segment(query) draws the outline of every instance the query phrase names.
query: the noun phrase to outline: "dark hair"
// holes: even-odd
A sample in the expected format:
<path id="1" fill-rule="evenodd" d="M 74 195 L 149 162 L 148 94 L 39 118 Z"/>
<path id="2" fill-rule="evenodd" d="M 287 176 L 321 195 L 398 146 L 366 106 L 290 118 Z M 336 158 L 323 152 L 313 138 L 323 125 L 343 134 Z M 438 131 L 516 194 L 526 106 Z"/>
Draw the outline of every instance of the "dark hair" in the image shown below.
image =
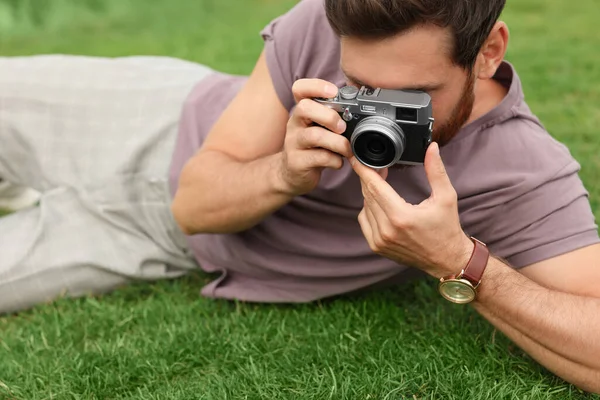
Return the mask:
<path id="1" fill-rule="evenodd" d="M 390 37 L 408 30 L 418 25 L 433 24 L 444 28 L 449 27 L 454 37 L 453 62 L 466 69 L 471 69 L 476 61 L 477 55 L 503 10 L 506 0 L 325 0 L 325 5 L 327 17 L 332 28 L 339 36 L 356 37 L 366 39 L 378 39 Z"/>

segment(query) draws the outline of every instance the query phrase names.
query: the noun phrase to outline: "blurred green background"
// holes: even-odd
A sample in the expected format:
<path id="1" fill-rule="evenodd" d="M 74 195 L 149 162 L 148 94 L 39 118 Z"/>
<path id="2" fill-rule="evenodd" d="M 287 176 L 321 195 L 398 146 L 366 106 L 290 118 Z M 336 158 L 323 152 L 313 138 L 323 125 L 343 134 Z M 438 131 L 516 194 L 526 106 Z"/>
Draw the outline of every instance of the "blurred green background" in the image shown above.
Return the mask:
<path id="1" fill-rule="evenodd" d="M 433 280 L 411 283 L 387 291 L 299 306 L 256 306 L 202 299 L 197 293 L 208 277 L 200 274 L 176 281 L 134 285 L 103 297 L 60 301 L 14 316 L 0 318 L 0 399 L 284 399 L 576 399 L 591 398 L 542 369 L 469 308 L 452 306 L 439 298 Z M 13 56 L 46 53 L 86 54 L 99 56 L 164 55 L 196 61 L 230 73 L 248 74 L 262 46 L 258 31 L 273 18 L 290 8 L 295 0 L 0 0 L 0 56 Z M 599 4 L 597 0 L 510 0 L 503 18 L 509 25 L 512 36 L 508 56 L 522 78 L 528 103 L 554 136 L 568 145 L 582 165 L 581 176 L 590 193 L 596 216 L 600 216 L 600 55 Z"/>

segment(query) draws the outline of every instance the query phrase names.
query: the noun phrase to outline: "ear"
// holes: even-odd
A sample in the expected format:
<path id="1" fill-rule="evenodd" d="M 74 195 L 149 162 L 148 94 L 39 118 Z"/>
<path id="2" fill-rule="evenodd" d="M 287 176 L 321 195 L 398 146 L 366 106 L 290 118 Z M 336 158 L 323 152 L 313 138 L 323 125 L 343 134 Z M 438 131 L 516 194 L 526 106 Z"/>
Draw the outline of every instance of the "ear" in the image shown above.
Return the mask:
<path id="1" fill-rule="evenodd" d="M 483 45 L 478 56 L 476 71 L 478 72 L 477 77 L 483 80 L 492 78 L 496 72 L 501 63 L 504 59 L 507 49 L 509 37 L 509 31 L 506 23 L 500 21 L 495 24 Z"/>

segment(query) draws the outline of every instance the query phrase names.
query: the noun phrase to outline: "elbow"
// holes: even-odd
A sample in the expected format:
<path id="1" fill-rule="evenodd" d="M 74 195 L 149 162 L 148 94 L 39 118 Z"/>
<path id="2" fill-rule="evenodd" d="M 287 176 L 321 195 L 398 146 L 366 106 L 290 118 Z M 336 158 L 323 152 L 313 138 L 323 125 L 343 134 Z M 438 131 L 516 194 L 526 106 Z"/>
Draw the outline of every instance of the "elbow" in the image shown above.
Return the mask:
<path id="1" fill-rule="evenodd" d="M 202 192 L 199 193 L 195 188 L 199 180 L 198 176 L 194 176 L 191 163 L 189 163 L 184 168 L 179 178 L 179 186 L 171 203 L 171 212 L 173 217 L 179 228 L 185 235 L 189 236 L 201 233 L 204 227 L 200 226 L 197 220 L 202 211 L 200 208 Z"/>
<path id="2" fill-rule="evenodd" d="M 187 236 L 191 236 L 201 234 L 232 233 L 226 225 L 220 213 L 210 212 L 208 207 L 202 206 L 203 202 L 201 196 L 184 188 L 180 188 L 177 192 L 171 204 L 171 213 L 180 231 Z"/>
<path id="3" fill-rule="evenodd" d="M 218 214 L 205 213 L 192 210 L 185 205 L 184 200 L 177 200 L 177 198 L 171 203 L 171 212 L 180 231 L 187 236 L 191 236 L 201 234 L 223 234 L 236 233 L 244 230 L 236 226 L 227 225 L 225 220 Z M 200 214 L 203 218 L 197 218 Z"/>
<path id="4" fill-rule="evenodd" d="M 171 212 L 176 223 L 181 232 L 188 236 L 194 235 L 200 233 L 198 229 L 191 223 L 191 219 L 184 206 L 184 200 L 181 199 L 182 196 L 178 193 L 175 197 L 171 204 Z"/>

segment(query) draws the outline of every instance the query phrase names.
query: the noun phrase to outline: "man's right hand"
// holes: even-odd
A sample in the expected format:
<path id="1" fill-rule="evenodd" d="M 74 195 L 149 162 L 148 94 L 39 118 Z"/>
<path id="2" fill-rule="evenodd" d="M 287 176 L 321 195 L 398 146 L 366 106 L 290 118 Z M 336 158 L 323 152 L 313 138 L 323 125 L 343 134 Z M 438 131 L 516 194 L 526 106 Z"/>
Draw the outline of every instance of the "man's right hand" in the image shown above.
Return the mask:
<path id="1" fill-rule="evenodd" d="M 337 94 L 338 89 L 333 84 L 320 80 L 300 80 L 293 86 L 293 94 L 298 105 L 292 117 L 276 92 L 263 51 L 249 79 L 219 118 L 197 154 L 187 162 L 181 174 L 176 195 L 171 208 L 175 219 L 184 233 L 190 235 L 205 233 L 237 233 L 251 228 L 288 203 L 295 197 L 312 191 L 318 185 L 323 168 L 342 168 L 344 157 L 351 157 L 350 142 L 340 134 L 346 130 L 345 123 L 336 112 L 312 100 L 317 97 L 328 98 Z M 195 101 L 186 105 L 193 108 L 193 112 L 197 112 Z M 323 127 L 312 126 L 316 123 Z"/>
<path id="2" fill-rule="evenodd" d="M 341 135 L 346 129 L 346 124 L 337 112 L 311 99 L 314 98 L 331 98 L 338 94 L 338 88 L 331 83 L 317 79 L 302 79 L 296 81 L 292 89 L 297 105 L 287 125 L 287 130 L 279 165 L 279 176 L 283 191 L 292 196 L 297 196 L 305 194 L 313 190 L 318 184 L 324 168 L 340 169 L 343 165 L 343 157 L 350 158 L 352 154 L 350 143 L 346 138 Z"/>

